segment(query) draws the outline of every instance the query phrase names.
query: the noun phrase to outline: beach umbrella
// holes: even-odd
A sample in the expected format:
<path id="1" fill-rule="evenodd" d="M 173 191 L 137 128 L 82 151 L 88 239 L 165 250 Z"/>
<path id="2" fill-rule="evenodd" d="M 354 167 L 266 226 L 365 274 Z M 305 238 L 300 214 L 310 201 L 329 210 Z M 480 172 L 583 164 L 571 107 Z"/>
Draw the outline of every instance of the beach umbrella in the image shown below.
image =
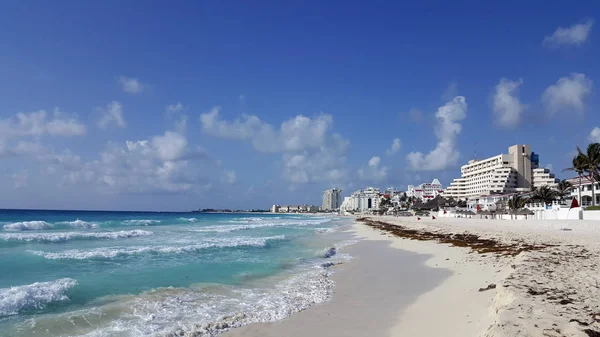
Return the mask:
<path id="1" fill-rule="evenodd" d="M 492 213 L 488 210 L 483 210 L 481 211 L 480 211 L 476 214 L 481 215 L 491 215 Z"/>
<path id="2" fill-rule="evenodd" d="M 472 211 L 467 211 L 463 214 L 470 215 L 475 215 L 477 214 Z"/>

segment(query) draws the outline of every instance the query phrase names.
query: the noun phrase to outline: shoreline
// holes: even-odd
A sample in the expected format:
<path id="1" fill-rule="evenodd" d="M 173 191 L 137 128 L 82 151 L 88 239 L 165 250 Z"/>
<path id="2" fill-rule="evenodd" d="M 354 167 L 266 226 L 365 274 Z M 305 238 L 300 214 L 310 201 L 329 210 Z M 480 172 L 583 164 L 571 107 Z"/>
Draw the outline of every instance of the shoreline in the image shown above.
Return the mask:
<path id="1" fill-rule="evenodd" d="M 366 239 L 358 232 L 369 228 L 354 222 L 350 231 L 358 242 L 344 248 L 339 252 L 353 256 L 349 262 L 333 266 L 331 280 L 335 283 L 332 296 L 327 302 L 319 303 L 279 321 L 254 323 L 234 329 L 221 335 L 225 337 L 252 336 L 274 337 L 327 336 L 337 336 L 354 337 L 386 335 L 402 310 L 418 299 L 420 295 L 436 288 L 452 275 L 448 270 L 427 268 L 425 263 L 431 256 L 397 249 L 381 242 Z"/>
<path id="2" fill-rule="evenodd" d="M 422 291 L 413 301 L 406 301 L 398 308 L 387 308 L 374 300 L 362 308 L 363 312 L 374 312 L 391 317 L 371 336 L 483 336 L 487 337 L 530 336 L 600 336 L 600 276 L 596 272 L 600 262 L 600 225 L 590 221 L 538 221 L 444 218 L 437 220 L 374 216 L 362 220 L 369 224 L 354 222 L 353 231 L 362 242 L 369 242 L 426 257 L 421 264 L 432 270 L 442 270 L 452 273 L 433 288 Z M 343 296 L 355 296 L 334 291 L 333 298 L 328 302 L 316 305 L 283 320 L 271 323 L 258 323 L 232 330 L 223 336 L 269 336 L 277 330 L 287 336 L 289 331 L 304 331 L 315 322 L 305 317 L 329 314 L 336 308 L 332 303 Z M 345 328 L 352 319 L 342 316 L 339 320 L 328 321 L 325 333 L 310 334 L 316 336 L 352 335 Z M 343 265 L 336 269 L 336 288 L 350 283 L 348 269 L 365 269 L 351 262 L 347 265 Z M 358 293 L 365 291 L 368 284 L 354 289 Z M 364 253 L 358 250 L 357 259 Z"/>

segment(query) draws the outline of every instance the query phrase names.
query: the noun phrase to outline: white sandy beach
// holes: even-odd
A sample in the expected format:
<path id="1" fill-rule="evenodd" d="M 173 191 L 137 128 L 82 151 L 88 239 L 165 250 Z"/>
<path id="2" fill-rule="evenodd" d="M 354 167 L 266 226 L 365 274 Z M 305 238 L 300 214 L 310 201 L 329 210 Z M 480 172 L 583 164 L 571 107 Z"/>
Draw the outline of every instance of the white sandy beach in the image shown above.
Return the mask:
<path id="1" fill-rule="evenodd" d="M 278 323 L 256 324 L 230 331 L 227 336 L 473 336 L 600 336 L 600 274 L 598 268 L 600 261 L 600 223 L 588 221 L 495 220 L 444 218 L 435 220 L 410 218 L 372 217 L 372 220 L 398 225 L 422 233 L 432 233 L 436 235 L 459 234 L 473 234 L 482 239 L 491 239 L 514 252 L 517 246 L 526 250 L 514 256 L 500 252 L 478 253 L 468 247 L 457 247 L 447 243 L 413 240 L 399 237 L 357 222 L 353 227 L 357 236 L 371 243 L 415 253 L 426 266 L 445 273 L 441 281 L 431 283 L 427 276 L 422 277 L 423 287 L 415 287 L 416 296 L 407 296 L 403 282 L 414 285 L 414 277 L 421 274 L 402 274 L 402 261 L 394 262 L 394 249 L 377 249 L 378 257 L 368 253 L 365 247 L 356 247 L 352 253 L 358 260 L 337 268 L 335 276 L 336 290 L 331 301 L 310 308 Z M 371 289 L 396 296 L 393 301 L 386 301 L 391 295 L 379 298 Z M 392 272 L 376 273 L 383 268 Z M 493 284 L 490 290 L 478 291 Z"/>

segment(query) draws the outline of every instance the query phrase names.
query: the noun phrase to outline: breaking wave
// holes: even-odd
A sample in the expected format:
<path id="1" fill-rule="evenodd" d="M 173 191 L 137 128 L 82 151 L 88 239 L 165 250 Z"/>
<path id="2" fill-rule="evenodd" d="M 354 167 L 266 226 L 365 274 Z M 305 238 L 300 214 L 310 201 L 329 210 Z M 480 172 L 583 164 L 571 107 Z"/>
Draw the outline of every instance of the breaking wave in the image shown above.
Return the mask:
<path id="1" fill-rule="evenodd" d="M 248 224 L 232 225 L 226 225 L 206 226 L 189 229 L 190 231 L 199 232 L 211 232 L 224 233 L 245 230 L 269 227 L 301 226 L 307 226 L 318 225 L 330 222 L 333 219 L 327 218 L 325 219 L 298 219 L 282 220 L 275 222 L 266 222 L 260 223 L 259 220 L 253 221 L 247 221 Z M 265 219 L 271 220 L 271 218 L 267 218 Z M 251 222 L 259 222 L 257 223 L 249 223 Z M 234 223 L 241 223 L 239 222 L 231 222 Z M 235 220 L 231 220 L 230 222 Z"/>
<path id="2" fill-rule="evenodd" d="M 4 233 L 0 234 L 0 239 L 8 241 L 37 242 L 48 242 L 53 243 L 64 242 L 72 240 L 99 239 L 119 239 L 153 235 L 154 233 L 150 231 L 140 230 L 132 230 L 130 231 L 100 232 L 70 232 L 48 233 Z"/>
<path id="3" fill-rule="evenodd" d="M 178 219 L 181 221 L 196 222 L 197 220 L 197 218 L 182 218 L 184 217 Z"/>
<path id="4" fill-rule="evenodd" d="M 53 227 L 50 223 L 43 221 L 24 221 L 22 222 L 18 222 L 4 225 L 3 228 L 6 230 L 18 231 L 29 230 L 40 230 L 49 229 Z"/>
<path id="5" fill-rule="evenodd" d="M 89 259 L 110 259 L 135 255 L 148 254 L 174 254 L 191 253 L 205 249 L 212 248 L 249 247 L 263 247 L 267 245 L 269 241 L 282 240 L 286 239 L 284 235 L 259 238 L 234 238 L 223 240 L 213 240 L 198 244 L 182 246 L 155 246 L 121 247 L 111 247 L 99 248 L 88 250 L 67 250 L 60 252 L 49 252 L 29 250 L 30 253 L 49 259 L 57 260 L 64 259 L 84 260 Z"/>
<path id="6" fill-rule="evenodd" d="M 88 229 L 93 228 L 99 228 L 98 224 L 84 221 L 78 219 L 74 221 L 71 221 L 62 222 L 58 223 L 61 224 L 67 225 L 74 228 Z"/>
<path id="7" fill-rule="evenodd" d="M 116 301 L 101 310 L 124 312 L 122 318 L 113 320 L 107 325 L 100 326 L 85 336 L 110 336 L 117 335 L 162 336 L 168 337 L 183 336 L 212 337 L 231 329 L 258 322 L 271 322 L 280 320 L 329 299 L 333 293 L 334 283 L 329 277 L 330 273 L 326 269 L 319 267 L 302 272 L 270 286 L 258 288 L 238 288 L 222 285 L 207 285 L 194 288 L 160 288 L 145 292 L 136 297 L 129 296 L 115 297 Z M 88 316 L 98 317 L 99 313 L 89 314 L 82 312 L 82 318 L 87 320 Z"/>
<path id="8" fill-rule="evenodd" d="M 338 229 L 334 227 L 332 228 L 315 228 L 315 231 L 318 233 L 331 233 L 336 231 Z"/>
<path id="9" fill-rule="evenodd" d="M 148 226 L 158 224 L 162 222 L 159 220 L 136 219 L 133 220 L 124 220 L 123 223 L 127 225 L 142 226 Z"/>
<path id="10" fill-rule="evenodd" d="M 37 282 L 32 284 L 0 289 L 0 317 L 14 315 L 26 310 L 37 310 L 42 309 L 51 302 L 68 300 L 68 298 L 64 293 L 67 289 L 71 288 L 77 284 L 76 280 L 68 278 L 64 278 L 53 281 L 45 282 Z"/>

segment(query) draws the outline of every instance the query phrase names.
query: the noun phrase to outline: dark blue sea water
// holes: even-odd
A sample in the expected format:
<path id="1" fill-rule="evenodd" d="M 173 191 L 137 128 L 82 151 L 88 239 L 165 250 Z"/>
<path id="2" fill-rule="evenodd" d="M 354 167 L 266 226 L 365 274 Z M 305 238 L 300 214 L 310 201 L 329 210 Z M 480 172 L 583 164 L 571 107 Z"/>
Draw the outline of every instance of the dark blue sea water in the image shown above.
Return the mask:
<path id="1" fill-rule="evenodd" d="M 332 287 L 327 268 L 332 259 L 345 259 L 333 247 L 348 239 L 341 229 L 349 221 L 330 216 L 290 215 L 121 212 L 0 210 L 0 336 L 159 336 L 185 333 L 211 336 L 229 327 L 260 321 L 270 321 L 282 318 L 328 298 Z"/>

